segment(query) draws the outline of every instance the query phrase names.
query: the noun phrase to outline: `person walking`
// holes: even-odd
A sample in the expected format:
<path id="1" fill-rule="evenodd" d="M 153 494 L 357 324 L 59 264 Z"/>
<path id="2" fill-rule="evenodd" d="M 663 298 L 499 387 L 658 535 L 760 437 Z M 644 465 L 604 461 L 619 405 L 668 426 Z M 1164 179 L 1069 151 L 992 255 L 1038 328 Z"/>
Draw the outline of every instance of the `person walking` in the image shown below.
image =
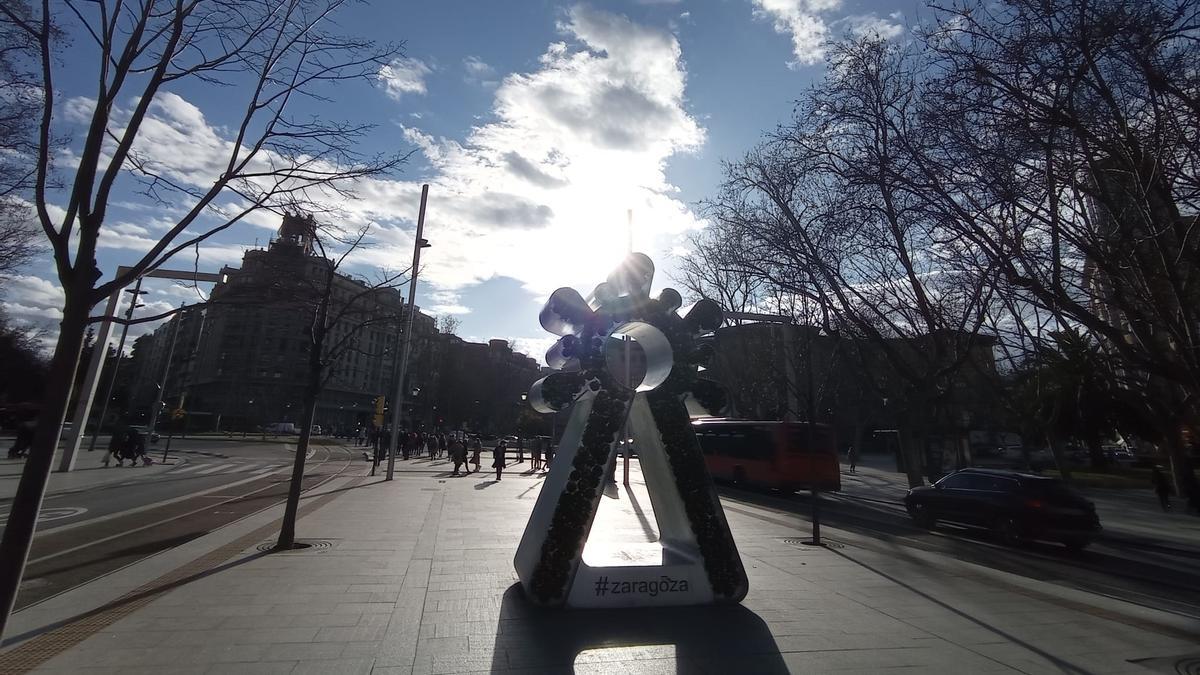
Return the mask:
<path id="1" fill-rule="evenodd" d="M 1152 470 L 1151 481 L 1155 492 L 1159 500 L 1161 509 L 1165 512 L 1171 509 L 1170 498 L 1170 486 L 1166 476 L 1159 465 L 1155 465 Z"/>
<path id="2" fill-rule="evenodd" d="M 856 467 L 858 456 L 858 451 L 854 445 L 850 445 L 848 449 L 847 457 L 849 465 L 849 471 L 852 475 L 856 473 Z"/>
<path id="3" fill-rule="evenodd" d="M 452 439 L 449 444 L 448 448 L 448 452 L 454 466 L 452 476 L 460 476 L 460 468 L 465 469 L 466 475 L 470 473 L 469 467 L 465 466 L 467 462 L 466 449 L 462 442 L 456 439 Z"/>
<path id="4" fill-rule="evenodd" d="M 542 470 L 542 448 L 543 440 L 538 437 L 532 438 L 531 455 L 531 468 L 535 473 Z"/>
<path id="5" fill-rule="evenodd" d="M 474 466 L 474 472 L 478 473 L 481 469 L 481 464 L 482 442 L 477 434 L 471 437 L 471 439 L 469 444 L 472 455 L 471 462 Z"/>
<path id="6" fill-rule="evenodd" d="M 544 455 L 545 459 L 544 470 L 548 471 L 550 467 L 556 452 L 556 448 L 553 437 L 546 439 L 546 445 Z"/>
<path id="7" fill-rule="evenodd" d="M 501 439 L 493 450 L 493 461 L 492 465 L 496 472 L 496 481 L 500 481 L 502 476 L 502 472 L 505 467 L 505 456 L 507 448 L 507 441 Z"/>
<path id="8" fill-rule="evenodd" d="M 36 428 L 36 420 L 27 413 L 25 419 L 17 426 L 16 435 L 13 445 L 8 452 L 8 459 L 24 458 L 27 454 L 32 445 L 34 435 Z"/>
<path id="9" fill-rule="evenodd" d="M 519 435 L 516 442 L 517 446 L 518 456 L 517 463 L 524 463 L 525 460 L 524 455 L 524 440 Z"/>
<path id="10" fill-rule="evenodd" d="M 117 466 L 123 466 L 124 456 L 124 446 L 127 433 L 126 424 L 120 423 L 113 432 L 109 442 L 108 447 L 102 462 L 104 467 L 109 467 L 111 459 L 117 459 Z"/>

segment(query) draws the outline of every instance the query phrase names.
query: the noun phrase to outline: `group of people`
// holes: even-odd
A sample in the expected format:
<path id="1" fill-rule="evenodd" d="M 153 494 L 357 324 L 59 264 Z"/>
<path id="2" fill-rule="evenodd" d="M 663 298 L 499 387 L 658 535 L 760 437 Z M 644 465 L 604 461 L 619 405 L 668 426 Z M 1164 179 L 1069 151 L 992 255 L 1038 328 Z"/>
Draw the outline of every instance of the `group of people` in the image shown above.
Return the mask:
<path id="1" fill-rule="evenodd" d="M 398 450 L 403 460 L 426 456 L 431 459 L 448 458 L 453 464 L 452 476 L 459 476 L 481 472 L 482 458 L 484 448 L 481 436 L 458 431 L 444 432 L 430 432 L 408 431 L 401 433 L 398 445 Z M 553 444 L 548 439 L 534 438 L 530 447 L 531 472 L 547 471 L 554 454 Z M 368 431 L 355 437 L 355 446 L 367 441 L 375 447 L 374 461 L 381 462 L 386 456 L 386 448 L 389 431 L 385 428 L 374 432 Z M 512 450 L 507 439 L 500 439 L 492 450 L 492 468 L 496 471 L 496 481 L 502 480 L 503 471 L 508 465 L 508 455 Z M 516 463 L 525 463 L 525 440 L 519 439 L 515 442 L 517 454 Z"/>
<path id="2" fill-rule="evenodd" d="M 538 472 L 547 471 L 555 453 L 553 443 L 549 439 L 533 438 L 530 450 L 531 472 Z M 496 472 L 496 480 L 500 482 L 504 469 L 507 465 L 507 456 L 510 450 L 507 440 L 501 439 L 493 449 L 493 461 L 492 466 Z M 518 438 L 516 442 L 517 448 L 517 458 L 516 463 L 524 463 L 524 440 Z M 475 456 L 476 471 L 478 469 L 478 452 Z"/>
<path id="3" fill-rule="evenodd" d="M 147 453 L 145 436 L 135 427 L 120 425 L 112 434 L 107 451 L 102 461 L 103 466 L 108 467 L 111 459 L 116 459 L 118 468 L 124 466 L 124 462 L 128 460 L 131 467 L 138 466 L 139 459 L 144 467 L 154 463 Z"/>

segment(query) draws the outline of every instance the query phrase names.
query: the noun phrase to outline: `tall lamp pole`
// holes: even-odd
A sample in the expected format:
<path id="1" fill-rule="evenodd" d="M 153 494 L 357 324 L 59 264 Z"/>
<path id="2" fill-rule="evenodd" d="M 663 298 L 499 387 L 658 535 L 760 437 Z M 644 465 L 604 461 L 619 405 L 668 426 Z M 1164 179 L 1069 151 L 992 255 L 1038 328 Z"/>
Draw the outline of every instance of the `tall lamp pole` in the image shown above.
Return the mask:
<path id="1" fill-rule="evenodd" d="M 392 480 L 394 473 L 395 453 L 398 440 L 400 415 L 404 402 L 404 384 L 406 377 L 411 346 L 411 339 L 415 302 L 415 294 L 421 250 L 430 246 L 429 242 L 422 237 L 429 185 L 425 183 L 422 188 L 415 238 L 407 305 L 407 314 L 401 353 L 400 375 L 397 379 L 388 462 L 386 480 Z"/>
<path id="2" fill-rule="evenodd" d="M 117 357 L 107 387 L 101 408 L 99 419 L 92 433 L 88 449 L 89 453 L 95 449 L 97 439 L 105 420 L 121 362 L 124 346 L 126 342 L 129 328 L 129 323 L 136 308 L 143 306 L 138 304 L 141 295 L 147 293 L 141 290 L 142 278 L 138 277 L 134 289 L 124 291 L 133 295 L 125 315 L 126 322 L 123 326 L 117 349 Z"/>

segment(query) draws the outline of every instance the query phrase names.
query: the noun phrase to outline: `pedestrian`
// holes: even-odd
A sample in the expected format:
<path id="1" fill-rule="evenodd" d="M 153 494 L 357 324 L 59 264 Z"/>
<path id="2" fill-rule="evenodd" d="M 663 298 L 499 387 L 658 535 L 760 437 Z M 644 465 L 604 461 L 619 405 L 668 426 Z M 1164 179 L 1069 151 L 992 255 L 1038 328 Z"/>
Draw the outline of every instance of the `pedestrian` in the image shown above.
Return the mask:
<path id="1" fill-rule="evenodd" d="M 1166 476 L 1159 465 L 1155 465 L 1152 470 L 1151 481 L 1155 492 L 1159 500 L 1161 509 L 1165 512 L 1171 509 L 1170 498 L 1170 486 Z"/>
<path id="2" fill-rule="evenodd" d="M 469 467 L 465 467 L 467 458 L 465 446 L 458 439 L 453 439 L 450 443 L 448 449 L 449 455 L 454 465 L 454 467 L 452 475 L 456 476 L 460 475 L 460 468 L 466 468 L 466 473 L 470 473 Z"/>
<path id="3" fill-rule="evenodd" d="M 493 461 L 492 465 L 496 472 L 496 482 L 501 480 L 503 468 L 505 468 L 505 456 L 507 448 L 507 441 L 502 439 L 498 442 L 493 451 Z"/>
<path id="4" fill-rule="evenodd" d="M 22 458 L 26 456 L 32 445 L 35 429 L 36 431 L 36 421 L 32 417 L 27 415 L 26 419 L 19 424 L 16 431 L 16 437 L 13 445 L 7 454 L 10 459 Z"/>
<path id="5" fill-rule="evenodd" d="M 131 468 L 138 465 L 138 460 L 141 459 L 144 466 L 152 465 L 152 461 L 146 453 L 145 448 L 145 438 L 136 427 L 127 427 L 125 435 L 124 443 L 122 448 L 123 454 L 119 457 L 118 466 L 122 466 L 121 459 L 129 459 Z"/>
<path id="6" fill-rule="evenodd" d="M 436 434 L 436 438 L 440 454 L 446 454 L 448 450 L 449 444 L 446 436 L 444 432 L 439 432 Z"/>
<path id="7" fill-rule="evenodd" d="M 470 448 L 472 452 L 472 457 L 471 462 L 474 466 L 474 470 L 477 474 L 481 469 L 481 460 L 482 444 L 478 435 L 474 435 L 470 441 Z"/>
<path id="8" fill-rule="evenodd" d="M 125 423 L 120 423 L 114 430 L 109 442 L 108 447 L 102 462 L 103 466 L 108 467 L 111 459 L 116 458 L 118 467 L 123 466 L 124 456 L 124 447 L 127 431 Z"/>
<path id="9" fill-rule="evenodd" d="M 856 467 L 858 456 L 858 451 L 854 445 L 850 445 L 847 453 L 847 457 L 849 464 L 849 471 L 852 475 L 856 473 Z"/>
<path id="10" fill-rule="evenodd" d="M 534 472 L 538 472 L 542 470 L 542 449 L 543 439 L 536 437 L 532 439 L 531 454 L 531 467 Z"/>
<path id="11" fill-rule="evenodd" d="M 548 471 L 556 453 L 556 449 L 553 438 L 548 438 L 546 442 L 545 455 L 545 464 L 544 469 Z"/>
<path id="12" fill-rule="evenodd" d="M 517 439 L 518 463 L 524 463 L 525 460 L 524 455 L 524 442 L 522 438 L 518 436 Z"/>

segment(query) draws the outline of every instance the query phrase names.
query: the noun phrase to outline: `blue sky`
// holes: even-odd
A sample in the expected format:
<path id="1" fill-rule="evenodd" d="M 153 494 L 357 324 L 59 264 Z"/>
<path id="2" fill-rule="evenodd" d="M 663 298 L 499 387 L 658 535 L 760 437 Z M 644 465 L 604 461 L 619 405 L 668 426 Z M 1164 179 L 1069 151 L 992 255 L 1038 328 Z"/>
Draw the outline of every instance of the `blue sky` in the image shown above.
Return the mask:
<path id="1" fill-rule="evenodd" d="M 556 286 L 573 285 L 586 294 L 620 259 L 626 247 L 626 212 L 633 210 L 635 248 L 650 255 L 659 267 L 655 287 L 669 286 L 672 260 L 687 233 L 704 225 L 695 204 L 716 190 L 722 159 L 735 159 L 790 113 L 796 96 L 823 73 L 819 41 L 825 36 L 870 29 L 904 40 L 917 6 L 894 7 L 852 0 L 710 0 L 705 2 L 633 0 L 587 4 L 551 2 L 376 2 L 351 6 L 337 18 L 343 32 L 405 43 L 405 55 L 380 72 L 373 85 L 346 86 L 330 92 L 332 103 L 305 103 L 295 110 L 380 125 L 363 145 L 371 149 L 416 152 L 400 173 L 360 184 L 358 201 L 345 205 L 349 224 L 373 224 L 378 244 L 352 258 L 355 272 L 408 265 L 420 183 L 432 185 L 425 235 L 434 245 L 424 253 L 418 303 L 430 314 L 452 313 L 461 320 L 459 334 L 469 339 L 509 338 L 537 359 L 553 340 L 536 322 L 541 302 Z M 207 150 L 223 143 L 238 113 L 237 92 L 193 85 L 173 88 L 151 112 L 155 123 L 144 147 L 185 176 L 202 171 Z M 105 270 L 135 259 L 179 209 L 148 202 L 129 180 L 121 183 L 98 258 Z M 5 310 L 17 319 L 51 325 L 57 289 L 47 265 L 37 265 L 5 283 Z M 61 125 L 83 120 L 94 86 L 86 40 L 76 40 L 58 76 Z M 265 213 L 214 238 L 198 252 L 202 269 L 238 264 L 244 248 L 266 244 L 279 220 Z M 196 300 L 196 291 L 151 283 L 147 311 Z M 192 266 L 191 255 L 177 266 Z"/>

